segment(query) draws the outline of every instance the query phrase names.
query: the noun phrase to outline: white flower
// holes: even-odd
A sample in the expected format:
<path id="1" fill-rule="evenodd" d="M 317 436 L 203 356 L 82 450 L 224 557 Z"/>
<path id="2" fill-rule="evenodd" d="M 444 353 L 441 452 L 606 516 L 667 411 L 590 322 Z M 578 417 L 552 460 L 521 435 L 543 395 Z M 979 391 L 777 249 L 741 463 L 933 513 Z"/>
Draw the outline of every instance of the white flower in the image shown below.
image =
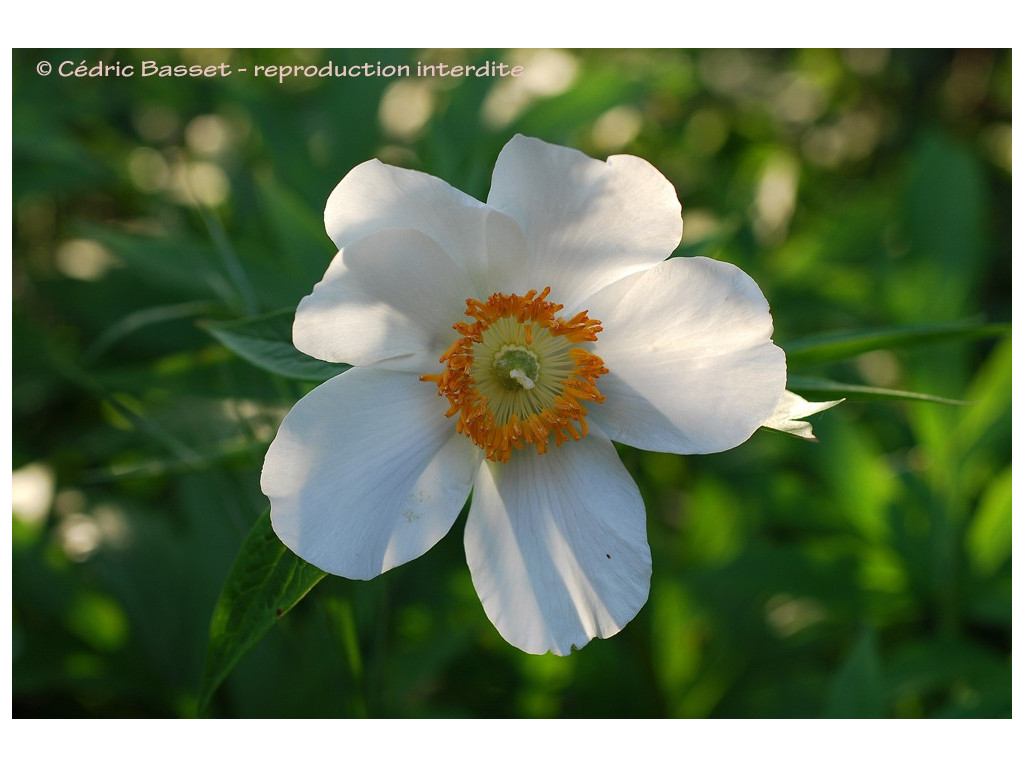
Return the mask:
<path id="1" fill-rule="evenodd" d="M 286 416 L 265 460 L 261 486 L 271 500 L 273 529 L 294 553 L 331 573 L 366 580 L 423 554 L 449 530 L 473 489 L 464 546 L 472 579 L 488 617 L 507 641 L 528 652 L 566 654 L 595 637 L 611 637 L 635 616 L 648 598 L 651 568 L 643 502 L 635 484 L 617 457 L 612 440 L 647 450 L 690 454 L 723 451 L 744 442 L 775 410 L 786 384 L 785 354 L 771 342 L 772 322 L 767 303 L 754 281 L 735 266 L 703 258 L 668 258 L 681 238 L 681 209 L 672 185 L 648 162 L 629 155 L 596 161 L 576 151 L 516 135 L 499 154 L 486 205 L 429 175 L 369 161 L 353 169 L 329 196 L 325 224 L 339 251 L 322 280 L 298 307 L 293 331 L 295 347 L 317 358 L 355 366 L 308 393 Z"/>

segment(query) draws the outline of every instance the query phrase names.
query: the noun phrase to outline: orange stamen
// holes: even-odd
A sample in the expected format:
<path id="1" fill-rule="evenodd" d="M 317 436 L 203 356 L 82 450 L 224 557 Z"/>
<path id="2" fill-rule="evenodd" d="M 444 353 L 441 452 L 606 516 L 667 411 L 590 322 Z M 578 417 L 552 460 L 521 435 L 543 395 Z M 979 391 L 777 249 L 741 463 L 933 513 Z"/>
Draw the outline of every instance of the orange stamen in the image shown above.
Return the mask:
<path id="1" fill-rule="evenodd" d="M 457 416 L 456 429 L 482 448 L 487 459 L 507 463 L 513 450 L 533 444 L 538 454 L 544 454 L 552 437 L 558 446 L 571 439 L 577 441 L 587 434 L 586 409 L 581 401 L 602 402 L 603 398 L 595 384 L 597 378 L 608 372 L 600 358 L 582 347 L 566 347 L 565 342 L 558 342 L 560 359 L 554 369 L 568 373 L 545 384 L 545 395 L 500 411 L 507 414 L 504 423 L 498 423 L 473 374 L 478 345 L 483 344 L 485 333 L 500 320 L 507 318 L 522 326 L 516 345 L 523 343 L 529 351 L 537 340 L 540 350 L 546 333 L 547 340 L 561 338 L 576 344 L 595 341 L 602 328 L 600 321 L 590 318 L 585 310 L 566 320 L 556 315 L 563 305 L 547 301 L 550 290 L 549 286 L 542 291 L 531 290 L 523 295 L 494 293 L 485 301 L 468 298 L 466 313 L 472 322 L 456 322 L 453 327 L 460 335 L 439 359 L 447 367 L 442 373 L 422 375 L 419 380 L 437 384 L 439 396 L 445 396 L 450 404 L 445 417 Z M 542 329 L 539 338 L 536 329 Z"/>

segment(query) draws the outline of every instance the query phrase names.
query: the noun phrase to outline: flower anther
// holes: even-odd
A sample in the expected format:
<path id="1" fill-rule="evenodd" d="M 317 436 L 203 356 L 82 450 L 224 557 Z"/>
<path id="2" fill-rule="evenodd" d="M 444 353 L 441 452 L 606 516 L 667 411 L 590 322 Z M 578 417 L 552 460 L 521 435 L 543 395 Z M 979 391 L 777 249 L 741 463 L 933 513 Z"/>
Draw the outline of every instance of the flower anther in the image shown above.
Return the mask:
<path id="1" fill-rule="evenodd" d="M 552 438 L 557 446 L 570 439 L 579 440 L 587 434 L 586 403 L 604 401 L 595 381 L 608 371 L 600 357 L 582 346 L 595 341 L 603 326 L 583 310 L 567 320 L 557 314 L 564 306 L 547 300 L 550 286 L 539 292 L 531 290 L 522 295 L 494 293 L 485 301 L 466 299 L 466 314 L 473 322 L 458 322 L 453 325 L 459 336 L 439 359 L 446 367 L 442 373 L 421 375 L 421 381 L 435 383 L 450 405 L 446 417 L 457 416 L 456 429 L 482 448 L 488 460 L 506 463 L 514 450 L 533 445 L 539 455 L 545 453 Z"/>

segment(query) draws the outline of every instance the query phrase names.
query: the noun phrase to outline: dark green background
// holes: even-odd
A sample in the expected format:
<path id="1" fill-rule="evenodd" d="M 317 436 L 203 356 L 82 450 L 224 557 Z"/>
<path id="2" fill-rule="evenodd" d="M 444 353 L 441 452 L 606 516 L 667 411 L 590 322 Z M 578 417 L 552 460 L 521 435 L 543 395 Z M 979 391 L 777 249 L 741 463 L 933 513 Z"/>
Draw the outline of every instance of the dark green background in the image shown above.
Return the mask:
<path id="1" fill-rule="evenodd" d="M 772 305 L 778 343 L 850 329 L 1010 318 L 1011 55 L 1004 51 L 21 51 L 13 60 L 13 449 L 16 491 L 35 477 L 43 515 L 15 511 L 13 534 L 13 706 L 15 716 L 193 716 L 213 604 L 246 532 L 266 506 L 257 482 L 262 458 L 282 414 L 309 386 L 265 373 L 221 346 L 201 325 L 294 307 L 322 274 L 334 251 L 320 223 L 327 195 L 349 168 L 371 157 L 427 171 L 482 199 L 500 146 L 516 131 L 579 148 L 597 157 L 624 151 L 647 158 L 675 184 L 684 207 L 686 250 L 734 262 L 756 278 Z M 473 591 L 460 541 L 464 517 L 434 551 L 369 583 L 327 578 L 244 658 L 212 701 L 214 716 L 298 716 L 1001 717 L 1010 715 L 1010 349 L 1009 337 L 876 352 L 801 373 L 964 399 L 967 406 L 853 401 L 813 418 L 820 445 L 762 432 L 730 453 L 699 458 L 621 451 L 646 500 L 654 569 L 649 603 L 620 634 L 563 658 L 528 656 L 505 644 L 487 620 Z M 283 84 L 240 74 L 218 79 L 67 78 L 36 74 L 38 61 L 139 62 L 146 58 L 169 64 L 411 63 L 522 63 L 523 79 L 301 79 Z"/>

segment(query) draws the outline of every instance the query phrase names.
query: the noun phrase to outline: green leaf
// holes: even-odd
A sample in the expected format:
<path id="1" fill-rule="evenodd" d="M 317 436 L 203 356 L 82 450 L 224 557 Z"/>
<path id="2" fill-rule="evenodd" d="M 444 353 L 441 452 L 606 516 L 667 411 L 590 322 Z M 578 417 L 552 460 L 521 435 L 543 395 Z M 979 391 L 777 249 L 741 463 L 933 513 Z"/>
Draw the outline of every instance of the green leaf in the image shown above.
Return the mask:
<path id="1" fill-rule="evenodd" d="M 267 314 L 240 320 L 202 323 L 202 327 L 227 347 L 249 362 L 265 370 L 285 377 L 309 381 L 324 381 L 348 369 L 348 365 L 324 362 L 301 353 L 292 345 L 291 332 L 294 309 L 284 309 Z"/>
<path id="2" fill-rule="evenodd" d="M 1012 535 L 1011 508 L 1012 490 L 1011 469 L 1008 467 L 990 483 L 980 501 L 975 515 L 967 531 L 965 545 L 970 559 L 979 573 L 988 576 L 994 574 L 1003 563 L 1010 558 Z"/>
<path id="3" fill-rule="evenodd" d="M 968 405 L 967 401 L 958 400 L 924 393 L 920 393 L 870 386 L 837 382 L 829 380 L 801 377 L 790 377 L 786 387 L 812 398 L 822 398 L 833 397 L 854 400 L 906 400 L 921 401 L 952 405 Z"/>
<path id="4" fill-rule="evenodd" d="M 310 256 L 321 254 L 329 258 L 336 250 L 324 230 L 322 209 L 310 205 L 267 173 L 262 173 L 257 176 L 256 190 L 259 196 L 260 212 L 276 242 L 277 247 L 292 263 L 299 264 L 310 261 L 310 268 L 319 272 L 313 276 L 317 279 L 322 276 L 322 266 L 317 259 Z"/>
<path id="5" fill-rule="evenodd" d="M 86 236 L 96 240 L 114 253 L 135 278 L 160 288 L 180 298 L 207 300 L 216 297 L 229 306 L 233 306 L 236 297 L 233 288 L 213 266 L 217 260 L 216 255 L 208 243 L 202 240 L 161 238 L 86 225 L 82 230 Z"/>
<path id="6" fill-rule="evenodd" d="M 890 349 L 935 343 L 965 341 L 994 336 L 1009 334 L 1012 326 L 1005 324 L 956 323 L 847 332 L 795 341 L 784 345 L 789 366 L 812 365 L 850 358 L 863 353 L 880 349 Z"/>
<path id="7" fill-rule="evenodd" d="M 206 710 L 214 693 L 240 659 L 281 617 L 302 600 L 326 574 L 314 566 L 300 559 L 284 546 L 272 530 L 269 509 L 257 521 L 247 536 L 226 580 L 212 616 L 206 658 L 199 687 L 198 710 L 201 714 Z"/>
<path id="8" fill-rule="evenodd" d="M 998 424 L 1008 422 L 1012 399 L 1012 342 L 1008 337 L 996 347 L 975 376 L 966 392 L 966 396 L 974 405 L 964 416 L 957 431 L 957 437 L 964 447 L 972 446 L 980 440 Z"/>
<path id="9" fill-rule="evenodd" d="M 216 311 L 219 307 L 216 303 L 208 301 L 194 301 L 170 305 L 150 307 L 130 313 L 108 328 L 90 344 L 82 354 L 83 361 L 92 364 L 112 346 L 131 334 L 155 324 L 178 320 Z"/>
<path id="10" fill-rule="evenodd" d="M 989 188 L 979 155 L 964 141 L 940 130 L 926 129 L 917 138 L 909 155 L 909 176 L 901 211 L 907 231 L 911 253 L 916 257 L 901 261 L 894 277 L 914 286 L 914 290 L 900 292 L 902 314 L 907 317 L 927 317 L 950 320 L 959 316 L 970 306 L 972 293 L 989 274 L 989 263 L 996 250 L 987 246 L 992 228 L 988 194 Z"/>
<path id="11" fill-rule="evenodd" d="M 824 716 L 832 718 L 880 718 L 886 714 L 885 697 L 880 660 L 874 631 L 865 628 L 855 645 L 833 678 L 831 688 L 825 705 Z"/>

